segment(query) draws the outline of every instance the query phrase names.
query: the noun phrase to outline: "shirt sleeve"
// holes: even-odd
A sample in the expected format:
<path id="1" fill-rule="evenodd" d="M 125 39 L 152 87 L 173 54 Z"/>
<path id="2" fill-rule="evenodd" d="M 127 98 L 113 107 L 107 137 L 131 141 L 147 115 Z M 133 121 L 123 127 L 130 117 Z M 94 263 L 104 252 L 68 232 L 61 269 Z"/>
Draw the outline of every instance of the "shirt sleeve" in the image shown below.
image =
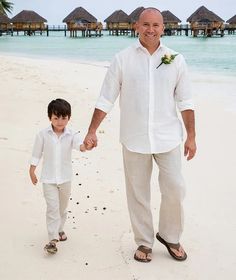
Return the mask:
<path id="1" fill-rule="evenodd" d="M 117 55 L 112 62 L 108 70 L 103 83 L 101 90 L 100 95 L 95 106 L 96 108 L 101 110 L 107 113 L 112 109 L 116 100 L 120 93 L 121 85 L 121 69 L 118 57 Z"/>
<path id="2" fill-rule="evenodd" d="M 80 145 L 84 143 L 83 142 L 81 138 L 79 133 L 78 132 L 74 134 L 72 144 L 72 148 L 78 150 L 80 150 Z"/>
<path id="3" fill-rule="evenodd" d="M 39 132 L 36 136 L 33 148 L 32 155 L 30 162 L 31 165 L 36 166 L 38 165 L 43 153 L 43 137 Z"/>
<path id="4" fill-rule="evenodd" d="M 175 97 L 177 105 L 179 111 L 190 110 L 194 110 L 194 105 L 192 96 L 190 83 L 187 66 L 185 60 L 183 56 L 179 54 L 178 71 L 179 69 L 178 73 L 177 84 L 175 90 Z"/>

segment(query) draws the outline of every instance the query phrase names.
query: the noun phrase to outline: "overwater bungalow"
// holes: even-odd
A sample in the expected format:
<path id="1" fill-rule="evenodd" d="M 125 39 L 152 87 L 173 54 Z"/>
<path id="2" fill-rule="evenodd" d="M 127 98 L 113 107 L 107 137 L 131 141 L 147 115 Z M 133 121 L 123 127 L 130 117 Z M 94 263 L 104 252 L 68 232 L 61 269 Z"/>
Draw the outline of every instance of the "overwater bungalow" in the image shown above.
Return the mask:
<path id="1" fill-rule="evenodd" d="M 82 7 L 78 7 L 73 10 L 63 21 L 67 24 L 67 28 L 70 32 L 70 36 L 73 37 L 78 37 L 78 33 L 76 32 L 81 31 L 82 33 L 82 37 L 101 36 L 102 24 L 101 22 L 98 22 L 96 18 L 85 9 Z"/>
<path id="2" fill-rule="evenodd" d="M 46 24 L 47 20 L 35 12 L 33 11 L 27 10 L 23 10 L 11 19 L 12 24 L 13 22 L 12 30 L 17 32 L 17 34 L 21 31 L 22 31 L 26 34 L 24 35 L 35 35 L 36 32 L 40 32 L 41 35 L 43 30 L 44 32 L 46 29 Z"/>
<path id="3" fill-rule="evenodd" d="M 141 13 L 145 8 L 143 7 L 139 7 L 137 8 L 129 15 L 129 19 L 131 32 L 131 36 L 134 37 L 138 35 L 136 31 L 136 23 L 139 17 L 139 16 Z"/>
<path id="4" fill-rule="evenodd" d="M 0 37 L 4 31 L 5 32 L 7 33 L 11 28 L 10 19 L 4 14 L 0 12 Z"/>
<path id="5" fill-rule="evenodd" d="M 109 30 L 109 34 L 112 35 L 126 35 L 129 33 L 130 27 L 130 19 L 128 15 L 123 11 L 122 10 L 118 10 L 114 12 L 103 21 L 106 22 L 106 29 Z"/>
<path id="6" fill-rule="evenodd" d="M 196 10 L 186 21 L 190 23 L 190 27 L 194 37 L 196 37 L 199 35 L 203 35 L 209 37 L 213 36 L 214 35 L 219 35 L 222 37 L 224 34 L 224 20 L 214 13 L 206 8 L 205 6 L 202 6 Z"/>
<path id="7" fill-rule="evenodd" d="M 166 11 L 162 11 L 161 13 L 163 17 L 165 27 L 164 34 L 169 36 L 172 35 L 176 34 L 179 28 L 180 28 L 179 24 L 181 21 L 180 19 L 168 10 L 164 10 Z"/>
<path id="8" fill-rule="evenodd" d="M 227 24 L 226 29 L 227 29 L 229 34 L 234 34 L 236 30 L 236 15 L 234 15 L 234 16 L 230 18 L 230 19 L 226 21 Z"/>

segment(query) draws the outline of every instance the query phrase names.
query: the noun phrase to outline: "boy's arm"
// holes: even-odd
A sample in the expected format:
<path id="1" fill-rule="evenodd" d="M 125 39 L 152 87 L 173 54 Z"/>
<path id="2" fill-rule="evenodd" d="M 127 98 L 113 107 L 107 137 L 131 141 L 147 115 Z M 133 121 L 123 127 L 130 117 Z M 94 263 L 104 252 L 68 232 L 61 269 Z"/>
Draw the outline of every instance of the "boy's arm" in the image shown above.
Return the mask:
<path id="1" fill-rule="evenodd" d="M 33 149 L 32 154 L 31 160 L 30 161 L 30 165 L 29 172 L 31 180 L 34 185 L 36 185 L 38 181 L 36 174 L 35 176 L 35 171 L 38 164 L 42 156 L 43 150 L 43 137 L 39 134 L 37 134 L 35 140 Z"/>
<path id="2" fill-rule="evenodd" d="M 36 185 L 38 181 L 37 176 L 35 174 L 36 167 L 37 166 L 31 165 L 30 166 L 29 172 L 31 180 L 34 185 Z"/>

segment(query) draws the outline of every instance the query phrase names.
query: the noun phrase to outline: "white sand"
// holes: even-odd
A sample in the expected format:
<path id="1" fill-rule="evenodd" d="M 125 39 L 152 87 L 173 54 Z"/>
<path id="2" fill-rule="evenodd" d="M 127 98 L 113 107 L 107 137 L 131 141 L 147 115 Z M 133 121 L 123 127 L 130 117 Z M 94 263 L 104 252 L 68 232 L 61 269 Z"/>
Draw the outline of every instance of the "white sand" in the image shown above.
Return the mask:
<path id="1" fill-rule="evenodd" d="M 36 132 L 48 125 L 46 109 L 48 102 L 57 97 L 65 98 L 72 104 L 73 112 L 71 126 L 85 134 L 106 69 L 102 67 L 55 60 L 50 61 L 6 56 L 0 55 L 0 161 L 1 175 L 0 218 L 1 224 L 0 279 L 7 280 L 40 280 L 84 279 L 123 280 L 185 280 L 234 279 L 236 271 L 235 245 L 236 225 L 235 183 L 236 149 L 236 114 L 234 105 L 235 97 L 228 97 L 236 93 L 236 77 L 204 76 L 192 74 L 193 89 L 196 103 L 196 112 L 198 153 L 195 159 L 190 162 L 183 161 L 183 170 L 188 186 L 187 196 L 185 201 L 186 214 L 185 231 L 181 240 L 189 256 L 187 262 L 179 263 L 171 259 L 162 245 L 156 241 L 153 250 L 153 261 L 147 265 L 133 261 L 133 254 L 136 247 L 134 243 L 127 210 L 119 134 L 119 114 L 118 103 L 99 129 L 99 146 L 95 151 L 84 153 L 74 153 L 74 174 L 80 174 L 74 176 L 72 197 L 69 208 L 71 212 L 65 229 L 68 235 L 68 241 L 59 244 L 59 252 L 54 256 L 47 256 L 43 250 L 47 237 L 45 222 L 45 206 L 40 183 L 36 188 L 31 184 L 28 174 L 28 162 Z M 158 207 L 160 198 L 155 176 L 152 181 L 153 189 L 153 203 L 155 226 L 157 230 L 158 218 Z"/>

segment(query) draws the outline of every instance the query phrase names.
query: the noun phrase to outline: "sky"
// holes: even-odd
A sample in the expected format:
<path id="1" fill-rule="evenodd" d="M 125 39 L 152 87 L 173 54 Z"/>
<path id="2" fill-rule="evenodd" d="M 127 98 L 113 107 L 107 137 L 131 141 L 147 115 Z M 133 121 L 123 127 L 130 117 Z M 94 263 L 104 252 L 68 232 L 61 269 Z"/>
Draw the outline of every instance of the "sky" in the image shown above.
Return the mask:
<path id="1" fill-rule="evenodd" d="M 162 11 L 165 10 L 169 10 L 179 18 L 184 23 L 186 23 L 186 19 L 198 8 L 203 5 L 208 9 L 212 11 L 226 21 L 236 14 L 236 0 L 205 0 L 201 1 L 183 0 L 175 0 L 177 1 L 169 0 L 154 1 L 136 0 L 118 0 L 114 1 L 108 0 L 85 0 L 81 1 L 77 0 L 7 0 L 10 2 L 14 3 L 12 14 L 7 14 L 10 18 L 14 16 L 22 10 L 33 10 L 46 19 L 47 19 L 49 25 L 61 25 L 64 18 L 72 11 L 76 8 L 81 6 L 94 16 L 100 21 L 102 22 L 113 12 L 120 9 L 129 14 L 135 9 L 140 6 L 149 7 L 155 7 Z"/>

